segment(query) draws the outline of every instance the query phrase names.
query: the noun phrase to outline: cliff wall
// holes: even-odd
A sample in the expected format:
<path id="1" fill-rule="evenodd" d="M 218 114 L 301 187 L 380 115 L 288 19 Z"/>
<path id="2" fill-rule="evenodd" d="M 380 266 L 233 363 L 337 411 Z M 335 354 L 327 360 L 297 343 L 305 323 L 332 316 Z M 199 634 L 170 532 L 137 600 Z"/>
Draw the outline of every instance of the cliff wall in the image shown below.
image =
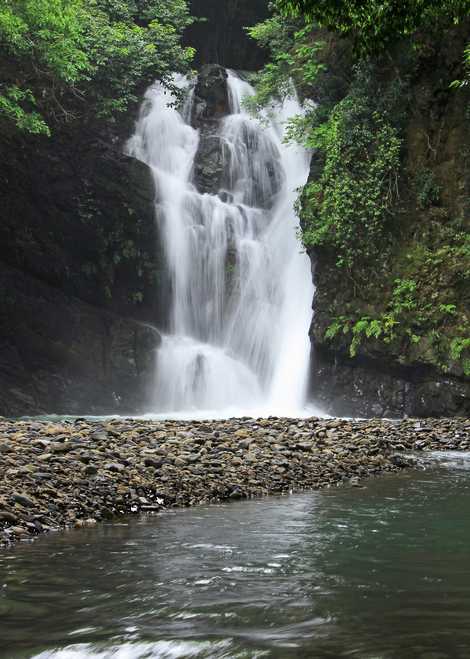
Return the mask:
<path id="1" fill-rule="evenodd" d="M 196 48 L 196 55 L 195 64 L 199 67 L 205 64 L 214 63 L 230 68 L 242 70 L 257 70 L 266 62 L 266 53 L 255 44 L 247 35 L 245 28 L 251 26 L 264 19 L 269 15 L 267 0 L 190 0 L 191 14 L 200 19 L 187 29 L 185 37 L 186 44 Z"/>
<path id="2" fill-rule="evenodd" d="M 41 413 L 103 413 L 136 411 L 145 406 L 144 389 L 158 336 L 146 325 L 163 316 L 165 294 L 156 295 L 163 267 L 154 220 L 154 192 L 152 179 L 147 166 L 123 155 L 124 138 L 132 131 L 132 119 L 119 126 L 89 125 L 61 126 L 51 138 L 19 135 L 4 129 L 0 138 L 0 194 L 2 202 L 0 231 L 0 415 L 15 415 Z"/>
<path id="3" fill-rule="evenodd" d="M 367 259 L 348 270 L 337 266 L 338 252 L 325 245 L 310 249 L 317 290 L 311 332 L 313 349 L 312 395 L 329 413 L 361 416 L 440 415 L 468 415 L 470 411 L 470 362 L 468 353 L 470 320 L 470 253 L 468 246 L 470 223 L 470 134 L 468 129 L 469 89 L 455 90 L 449 86 L 452 81 L 462 76 L 462 53 L 469 36 L 469 22 L 442 33 L 439 43 L 433 42 L 419 53 L 395 53 L 392 65 L 375 66 L 369 100 L 371 109 L 383 112 L 379 103 L 395 84 L 400 88 L 395 111 L 390 103 L 383 114 L 392 124 L 394 112 L 400 113 L 396 132 L 402 143 L 399 169 L 393 191 L 394 199 L 377 257 Z M 310 182 L 319 180 L 325 164 L 314 154 Z M 369 238 L 366 231 L 362 239 L 365 246 Z M 359 222 L 357 232 L 363 230 Z"/>

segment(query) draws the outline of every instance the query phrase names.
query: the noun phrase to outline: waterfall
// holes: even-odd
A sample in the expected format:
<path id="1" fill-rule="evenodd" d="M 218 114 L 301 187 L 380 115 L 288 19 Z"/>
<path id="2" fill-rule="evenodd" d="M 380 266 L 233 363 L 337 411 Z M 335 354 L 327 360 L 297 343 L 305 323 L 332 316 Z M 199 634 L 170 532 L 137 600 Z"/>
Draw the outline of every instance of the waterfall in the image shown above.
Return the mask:
<path id="1" fill-rule="evenodd" d="M 156 215 L 163 243 L 171 285 L 172 303 L 168 330 L 157 353 L 153 413 L 216 416 L 243 414 L 298 414 L 305 403 L 310 347 L 308 335 L 313 295 L 309 258 L 302 250 L 297 236 L 298 222 L 294 209 L 297 188 L 305 183 L 308 175 L 310 156 L 302 147 L 283 143 L 283 132 L 286 120 L 302 111 L 294 94 L 262 122 L 255 121 L 243 108 L 243 97 L 254 93 L 250 85 L 229 70 L 227 79 L 230 113 L 220 121 L 219 133 L 223 164 L 223 180 L 218 194 L 199 193 L 191 178 L 200 140 L 199 132 L 190 125 L 193 93 L 190 84 L 182 78 L 175 78 L 176 85 L 188 88 L 186 105 L 178 111 L 173 96 L 157 84 L 147 91 L 135 132 L 128 145 L 129 153 L 147 163 L 152 170 L 156 189 Z"/>

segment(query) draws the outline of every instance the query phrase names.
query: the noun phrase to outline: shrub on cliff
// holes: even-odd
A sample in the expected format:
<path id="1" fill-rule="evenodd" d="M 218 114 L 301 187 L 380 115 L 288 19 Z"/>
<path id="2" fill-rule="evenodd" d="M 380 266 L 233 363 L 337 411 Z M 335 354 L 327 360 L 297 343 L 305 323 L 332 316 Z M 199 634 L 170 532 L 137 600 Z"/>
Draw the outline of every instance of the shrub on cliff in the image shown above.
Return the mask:
<path id="1" fill-rule="evenodd" d="M 400 113 L 396 101 L 399 92 L 384 91 L 374 78 L 374 70 L 364 68 L 359 71 L 348 95 L 334 107 L 326 122 L 318 122 L 307 113 L 295 127 L 298 132 L 303 123 L 303 142 L 307 147 L 314 148 L 323 162 L 321 174 L 307 183 L 298 202 L 304 228 L 303 239 L 306 246 L 326 246 L 334 250 L 338 267 L 354 268 L 357 263 L 369 262 L 385 251 L 395 202 L 398 196 L 398 178 L 401 159 L 402 139 L 398 125 Z"/>
<path id="2" fill-rule="evenodd" d="M 305 16 L 308 21 L 316 23 L 352 40 L 359 55 L 375 55 L 394 45 L 398 40 L 407 38 L 416 33 L 435 29 L 440 27 L 442 23 L 457 22 L 470 13 L 470 0 L 348 0 L 341 2 L 331 2 L 331 0 L 278 0 L 276 4 L 279 10 L 289 16 Z"/>

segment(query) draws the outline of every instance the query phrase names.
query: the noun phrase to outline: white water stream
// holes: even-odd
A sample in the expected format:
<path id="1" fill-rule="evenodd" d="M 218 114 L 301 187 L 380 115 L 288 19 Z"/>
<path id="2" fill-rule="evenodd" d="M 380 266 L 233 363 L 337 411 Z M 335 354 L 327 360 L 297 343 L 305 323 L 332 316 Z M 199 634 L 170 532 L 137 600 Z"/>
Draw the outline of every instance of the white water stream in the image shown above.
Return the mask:
<path id="1" fill-rule="evenodd" d="M 244 414 L 299 415 L 305 406 L 310 347 L 308 335 L 313 294 L 309 260 L 297 239 L 298 221 L 294 209 L 297 188 L 305 183 L 308 175 L 310 155 L 301 147 L 282 143 L 285 120 L 302 111 L 296 99 L 291 98 L 275 111 L 275 117 L 262 125 L 243 111 L 242 98 L 253 93 L 252 87 L 232 72 L 227 72 L 231 114 L 222 120 L 220 127 L 224 158 L 224 182 L 218 195 L 199 193 L 192 181 L 193 167 L 199 144 L 199 133 L 190 124 L 192 93 L 181 113 L 174 106 L 174 99 L 157 84 L 148 90 L 135 133 L 128 146 L 129 153 L 148 164 L 153 172 L 157 194 L 156 213 L 171 279 L 172 297 L 170 329 L 157 353 L 156 380 L 152 411 L 170 416 L 228 416 Z"/>

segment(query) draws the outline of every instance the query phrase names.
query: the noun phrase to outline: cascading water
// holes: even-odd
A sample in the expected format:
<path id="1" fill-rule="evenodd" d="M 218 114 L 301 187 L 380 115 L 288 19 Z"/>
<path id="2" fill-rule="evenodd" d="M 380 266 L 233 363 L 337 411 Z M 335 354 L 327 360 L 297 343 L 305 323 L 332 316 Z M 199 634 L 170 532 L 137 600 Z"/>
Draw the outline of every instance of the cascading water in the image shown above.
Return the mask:
<path id="1" fill-rule="evenodd" d="M 157 85 L 148 90 L 136 131 L 128 146 L 129 153 L 147 163 L 153 171 L 156 189 L 156 213 L 165 250 L 172 291 L 172 305 L 169 331 L 164 337 L 157 355 L 154 411 L 161 413 L 214 416 L 241 414 L 298 414 L 305 403 L 310 348 L 308 335 L 313 294 L 309 260 L 297 239 L 298 221 L 294 209 L 297 188 L 306 182 L 309 166 L 309 154 L 301 147 L 282 143 L 285 120 L 302 111 L 294 96 L 275 110 L 274 117 L 260 124 L 243 110 L 243 96 L 254 94 L 251 86 L 229 70 L 227 81 L 231 113 L 220 122 L 220 137 L 224 164 L 223 183 L 217 195 L 199 193 L 191 179 L 199 142 L 199 132 L 190 125 L 192 93 L 182 111 L 176 110 L 173 96 Z M 176 84 L 190 86 L 182 78 Z"/>

